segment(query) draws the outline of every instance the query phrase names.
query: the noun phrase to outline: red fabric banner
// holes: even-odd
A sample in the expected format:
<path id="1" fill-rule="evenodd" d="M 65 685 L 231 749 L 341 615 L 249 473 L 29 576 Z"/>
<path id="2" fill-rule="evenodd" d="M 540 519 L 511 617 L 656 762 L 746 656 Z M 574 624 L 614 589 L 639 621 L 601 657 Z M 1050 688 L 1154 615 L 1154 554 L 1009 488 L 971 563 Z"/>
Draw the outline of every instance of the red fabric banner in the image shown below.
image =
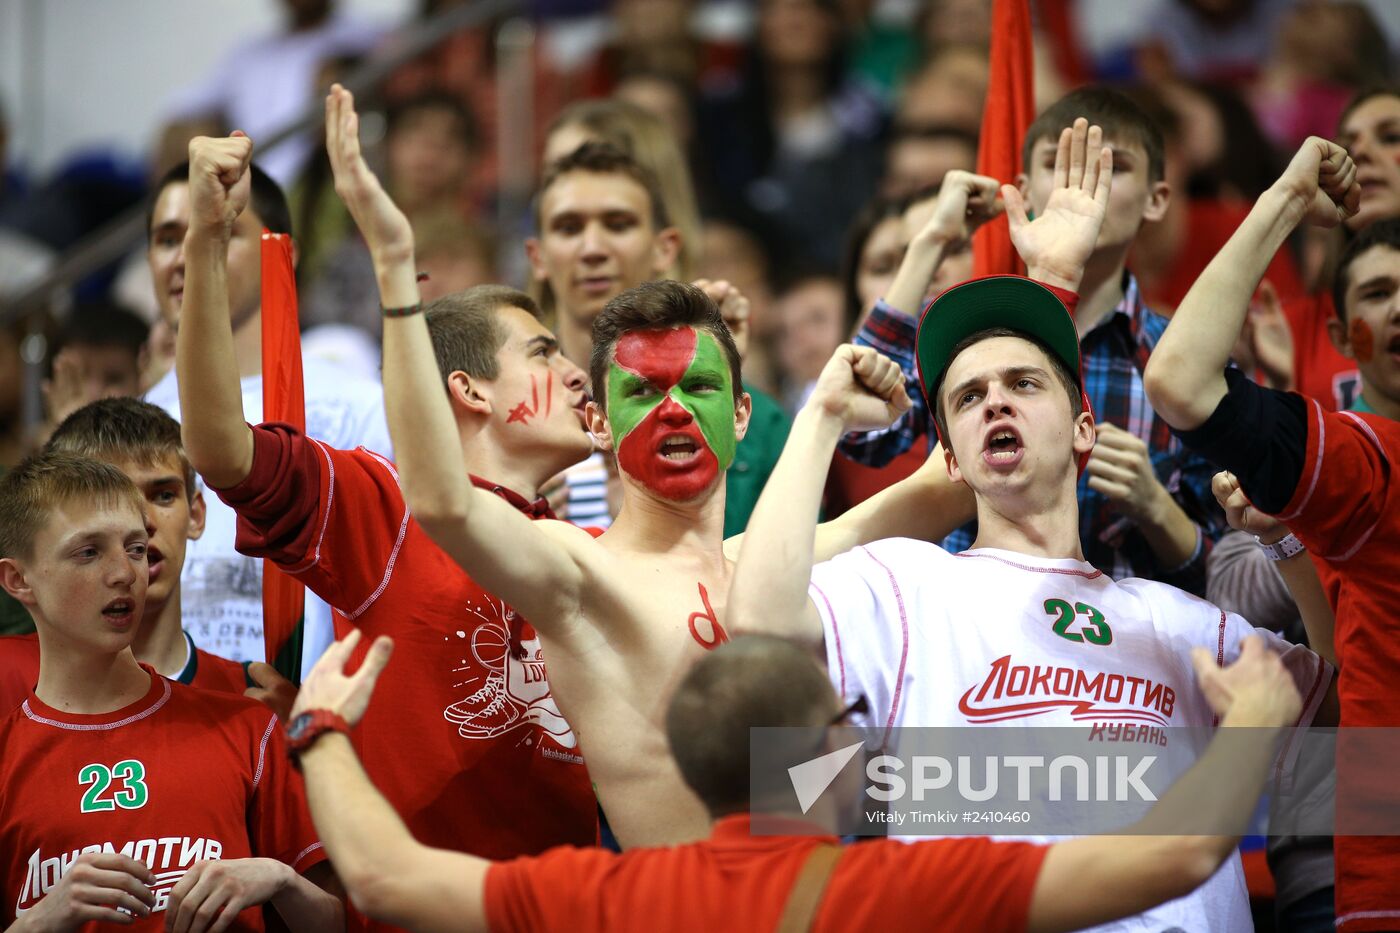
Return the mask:
<path id="1" fill-rule="evenodd" d="M 1028 0 L 993 0 L 989 83 L 980 134 L 977 173 L 1013 184 L 1021 170 L 1021 149 L 1024 136 L 1035 115 L 1031 20 Z M 1023 274 L 1023 267 L 1011 243 L 1006 218 L 1002 216 L 980 228 L 973 236 L 974 275 L 1003 274 Z"/>
<path id="2" fill-rule="evenodd" d="M 305 408 L 296 287 L 290 236 L 264 230 L 261 243 L 261 272 L 263 420 L 289 423 L 300 430 L 305 431 Z M 265 657 L 271 664 L 292 636 L 302 617 L 304 598 L 303 585 L 276 568 L 270 561 L 263 561 L 263 598 Z"/>

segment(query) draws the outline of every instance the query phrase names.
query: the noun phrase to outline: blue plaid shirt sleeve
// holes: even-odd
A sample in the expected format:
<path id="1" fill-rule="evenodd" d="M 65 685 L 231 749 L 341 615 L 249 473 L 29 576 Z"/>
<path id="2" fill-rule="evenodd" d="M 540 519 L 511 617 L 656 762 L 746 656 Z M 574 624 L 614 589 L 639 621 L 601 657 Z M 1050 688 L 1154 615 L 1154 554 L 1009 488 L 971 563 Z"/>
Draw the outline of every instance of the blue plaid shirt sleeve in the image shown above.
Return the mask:
<path id="1" fill-rule="evenodd" d="M 896 362 L 904 372 L 911 408 L 886 428 L 849 434 L 840 442 L 839 451 L 856 462 L 876 468 L 883 467 L 898 456 L 920 444 L 926 449 L 931 447 L 931 414 L 917 377 L 915 357 L 917 322 L 910 316 L 893 308 L 880 299 L 852 341 L 857 345 L 871 347 Z"/>

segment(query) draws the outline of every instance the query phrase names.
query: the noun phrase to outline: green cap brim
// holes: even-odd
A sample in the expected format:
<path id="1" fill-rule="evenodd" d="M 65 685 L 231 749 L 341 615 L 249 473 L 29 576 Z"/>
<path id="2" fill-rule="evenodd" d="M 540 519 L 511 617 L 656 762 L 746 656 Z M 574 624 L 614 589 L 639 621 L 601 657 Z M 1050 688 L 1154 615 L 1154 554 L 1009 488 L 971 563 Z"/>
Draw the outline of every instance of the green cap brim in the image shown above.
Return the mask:
<path id="1" fill-rule="evenodd" d="M 1066 305 L 1045 285 L 1022 276 L 994 275 L 973 279 L 950 288 L 932 302 L 921 319 L 916 336 L 916 352 L 920 382 L 931 408 L 938 404 L 933 394 L 949 364 L 952 351 L 967 336 L 992 328 L 1005 328 L 1026 334 L 1040 340 L 1067 365 L 1082 387 L 1082 372 L 1078 334 Z"/>

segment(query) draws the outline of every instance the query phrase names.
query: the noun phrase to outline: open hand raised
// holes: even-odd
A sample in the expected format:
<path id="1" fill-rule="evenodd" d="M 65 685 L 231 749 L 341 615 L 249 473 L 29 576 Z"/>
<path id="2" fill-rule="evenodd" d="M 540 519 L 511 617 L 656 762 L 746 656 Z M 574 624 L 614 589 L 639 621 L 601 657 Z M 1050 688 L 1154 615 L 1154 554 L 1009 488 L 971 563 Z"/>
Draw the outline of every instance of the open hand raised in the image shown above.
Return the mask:
<path id="1" fill-rule="evenodd" d="M 358 135 L 358 119 L 352 94 L 339 84 L 333 84 L 326 98 L 326 146 L 333 173 L 335 190 L 350 212 L 372 255 L 378 259 L 411 259 L 414 247 L 413 231 L 407 218 L 390 197 L 362 157 Z"/>
<path id="2" fill-rule="evenodd" d="M 1044 210 L 1033 221 L 1028 217 L 1023 196 L 1014 186 L 1004 185 L 1001 190 L 1008 217 L 1013 244 L 1027 265 L 1029 277 L 1060 287 L 1076 290 L 1107 214 L 1113 170 L 1111 149 L 1103 145 L 1101 128 L 1080 117 L 1061 133 L 1056 154 L 1052 190 Z"/>

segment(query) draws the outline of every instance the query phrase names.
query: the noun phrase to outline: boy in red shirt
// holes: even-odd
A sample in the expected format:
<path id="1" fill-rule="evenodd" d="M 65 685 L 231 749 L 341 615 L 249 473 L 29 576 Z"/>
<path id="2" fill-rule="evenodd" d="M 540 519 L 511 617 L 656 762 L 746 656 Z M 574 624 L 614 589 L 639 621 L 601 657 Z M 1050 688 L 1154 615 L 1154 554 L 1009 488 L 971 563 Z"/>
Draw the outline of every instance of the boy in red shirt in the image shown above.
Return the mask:
<path id="1" fill-rule="evenodd" d="M 559 844 L 591 845 L 597 840 L 597 804 L 576 738 L 554 702 L 537 635 L 529 622 L 480 586 L 429 539 L 407 509 L 393 464 L 367 449 L 337 450 L 284 424 L 249 425 L 245 420 L 232 348 L 225 277 L 230 229 L 248 199 L 250 140 L 239 136 L 191 142 L 189 184 L 192 217 L 184 243 L 184 299 L 177 349 L 184 442 L 192 462 L 211 489 L 238 513 L 238 547 L 242 553 L 271 559 L 331 605 L 348 624 L 372 637 L 389 633 L 402 647 L 384 679 L 385 700 L 355 731 L 357 748 L 402 818 L 428 843 L 493 858 L 533 854 Z M 553 516 L 537 492 L 541 484 L 592 451 L 580 419 L 585 375 L 563 357 L 531 298 L 511 289 L 483 286 L 441 299 L 428 311 L 442 391 L 451 397 L 472 481 L 530 518 Z M 351 912 L 352 927 L 364 920 Z"/>
<path id="2" fill-rule="evenodd" d="M 1375 751 L 1358 747 L 1372 731 L 1345 727 L 1400 727 L 1396 677 L 1400 669 L 1400 581 L 1395 558 L 1400 549 L 1400 492 L 1393 461 L 1400 456 L 1400 424 L 1391 419 L 1400 408 L 1400 254 L 1381 238 L 1384 226 L 1348 250 L 1338 277 L 1338 296 L 1347 325 L 1347 345 L 1362 364 L 1363 394 L 1386 413 L 1331 412 L 1318 400 L 1258 387 L 1224 366 L 1263 266 L 1302 220 L 1332 227 L 1358 213 L 1362 174 L 1343 148 L 1314 136 L 1304 143 L 1278 182 L 1262 195 L 1249 217 L 1207 269 L 1178 310 L 1147 370 L 1148 392 L 1155 407 L 1187 443 L 1234 474 L 1253 505 L 1284 523 L 1294 534 L 1266 548 L 1277 559 L 1310 549 L 1327 584 L 1333 605 L 1342 734 L 1337 757 L 1336 926 L 1344 931 L 1400 930 L 1400 837 L 1366 835 L 1365 815 L 1392 812 L 1400 800 L 1391 774 L 1377 774 Z"/>
<path id="3" fill-rule="evenodd" d="M 241 665 L 199 649 L 181 625 L 180 582 L 188 541 L 199 538 L 203 531 L 206 506 L 182 447 L 179 424 L 158 406 L 133 398 L 120 397 L 98 400 L 74 412 L 58 426 L 45 449 L 104 460 L 118 467 L 139 488 L 147 503 L 149 578 L 144 612 L 131 644 L 134 656 L 168 678 L 202 688 L 240 694 L 249 686 Z M 20 704 L 36 683 L 39 669 L 39 642 L 36 634 L 0 638 L 0 711 L 7 712 Z"/>
<path id="4" fill-rule="evenodd" d="M 142 615 L 150 575 L 144 497 L 116 466 L 69 454 L 49 452 L 28 460 L 0 479 L 0 584 L 29 610 L 36 624 L 42 658 L 38 683 L 23 704 L 0 722 L 0 869 L 4 910 L 12 932 L 90 930 L 105 922 L 125 923 L 136 929 L 204 929 L 263 930 L 260 904 L 271 903 L 292 929 L 336 932 L 344 927 L 341 902 L 303 875 L 310 870 L 327 879 L 330 868 L 307 816 L 301 783 L 283 758 L 275 717 L 256 701 L 177 685 L 137 662 L 129 649 Z"/>
<path id="5" fill-rule="evenodd" d="M 343 673 L 359 633 L 328 650 L 303 685 L 288 730 L 306 775 L 313 814 L 351 895 L 367 912 L 420 931 L 642 931 L 893 930 L 918 922 L 931 929 L 1068 931 L 1126 916 L 1190 891 L 1210 876 L 1233 850 L 1237 835 L 1165 835 L 1186 826 L 1230 826 L 1252 811 L 1273 758 L 1274 736 L 1298 717 L 1302 700 L 1279 659 L 1256 638 L 1246 638 L 1237 663 L 1218 669 L 1213 654 L 1198 648 L 1193 660 L 1202 691 L 1221 718 L 1222 733 L 1141 821 L 1117 836 L 1087 836 L 1049 846 L 972 837 L 907 843 L 880 839 L 842 849 L 820 830 L 845 803 L 839 791 L 822 793 L 806 816 L 779 806 L 765 807 L 762 832 L 785 826 L 788 835 L 757 834 L 750 826 L 750 728 L 775 726 L 812 729 L 840 723 L 847 712 L 807 648 L 771 636 L 740 636 L 701 658 L 678 685 L 665 716 L 668 745 L 687 784 L 704 803 L 712 821 L 708 839 L 669 848 L 636 848 L 620 855 L 599 849 L 562 849 L 501 864 L 416 843 L 366 777 L 342 732 L 363 714 L 392 645 L 379 639 L 354 676 Z"/>

